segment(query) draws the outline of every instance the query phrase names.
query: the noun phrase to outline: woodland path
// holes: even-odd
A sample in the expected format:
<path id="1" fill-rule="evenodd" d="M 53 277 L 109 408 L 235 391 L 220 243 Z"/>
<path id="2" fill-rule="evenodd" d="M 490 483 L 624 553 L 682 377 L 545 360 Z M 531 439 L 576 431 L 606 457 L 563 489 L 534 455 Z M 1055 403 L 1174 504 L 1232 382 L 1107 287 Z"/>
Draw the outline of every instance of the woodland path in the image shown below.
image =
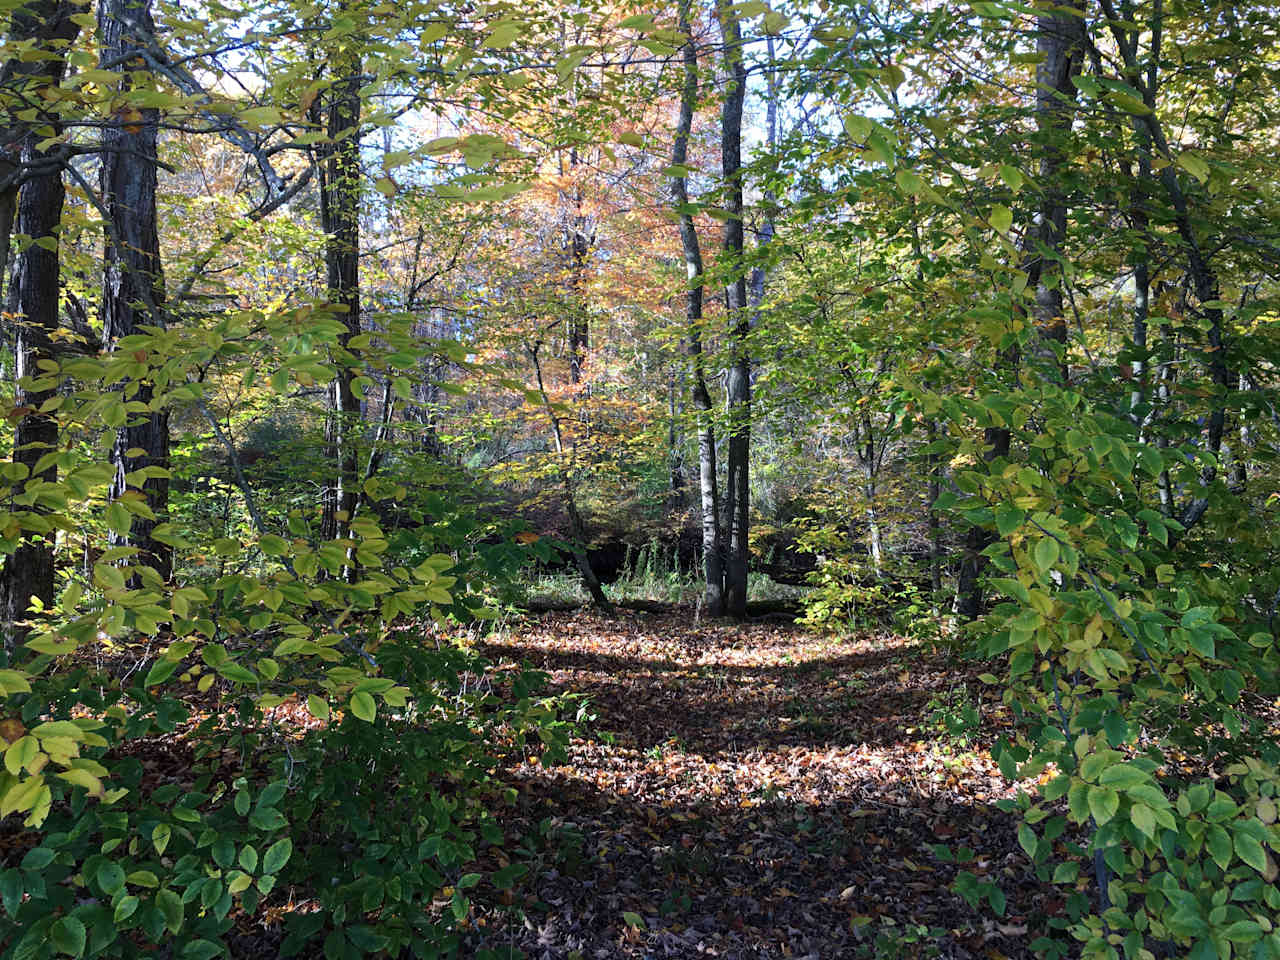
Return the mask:
<path id="1" fill-rule="evenodd" d="M 982 729 L 969 739 L 947 731 L 944 704 L 976 703 L 983 687 L 964 665 L 888 634 L 841 640 L 814 635 L 792 625 L 696 623 L 688 612 L 648 615 L 622 611 L 612 616 L 586 612 L 535 617 L 483 645 L 488 658 L 529 663 L 550 673 L 554 687 L 589 697 L 595 718 L 586 737 L 573 742 L 568 764 L 548 769 L 526 762 L 507 772 L 520 790 L 518 828 L 542 836 L 534 856 L 542 872 L 523 889 L 524 920 L 480 915 L 468 938 L 473 945 L 516 945 L 532 958 L 783 957 L 1024 957 L 1043 920 L 1064 909 L 1059 890 L 1037 882 L 1015 838 L 1016 821 L 994 805 L 1012 794 L 984 746 L 998 733 L 1004 708 L 984 703 Z M 947 889 L 958 869 L 937 859 L 933 844 L 973 848 L 972 872 L 999 885 L 1009 899 L 1004 918 L 973 910 Z"/>

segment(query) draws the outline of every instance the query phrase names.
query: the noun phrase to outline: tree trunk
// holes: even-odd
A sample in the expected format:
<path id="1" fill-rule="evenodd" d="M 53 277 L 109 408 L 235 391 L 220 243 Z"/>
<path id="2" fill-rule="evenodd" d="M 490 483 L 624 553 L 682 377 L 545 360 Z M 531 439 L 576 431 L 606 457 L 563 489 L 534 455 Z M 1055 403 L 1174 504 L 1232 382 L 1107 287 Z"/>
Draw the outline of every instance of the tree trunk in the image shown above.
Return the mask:
<path id="1" fill-rule="evenodd" d="M 942 569 L 943 563 L 940 520 L 935 505 L 941 493 L 941 457 L 936 453 L 929 453 L 928 458 L 929 482 L 928 487 L 928 527 L 929 531 L 931 587 L 935 606 L 939 603 L 942 587 Z M 929 419 L 927 426 L 927 441 L 931 446 L 937 439 L 937 420 Z"/>
<path id="2" fill-rule="evenodd" d="M 957 583 L 955 613 L 965 620 L 972 620 L 981 615 L 984 599 L 981 579 L 986 569 L 987 559 L 982 552 L 994 542 L 994 537 L 988 529 L 973 525 L 966 534 Z M 1008 456 L 1010 445 L 1010 431 L 1004 428 L 987 428 L 984 432 L 984 460 L 988 463 Z"/>
<path id="3" fill-rule="evenodd" d="M 326 122 L 329 141 L 325 146 L 320 170 L 321 218 L 326 237 L 326 262 L 329 301 L 342 308 L 345 328 L 334 351 L 336 374 L 329 388 L 329 418 L 326 427 L 326 447 L 336 474 L 334 487 L 326 491 L 323 504 L 322 535 L 329 539 L 345 537 L 357 497 L 358 448 L 355 438 L 361 406 L 354 390 L 354 358 L 346 347 L 361 331 L 359 260 L 360 157 L 359 153 L 361 112 L 360 85 L 361 63 L 358 57 L 345 56 L 334 65 L 340 73 L 329 93 Z"/>
<path id="4" fill-rule="evenodd" d="M 725 521 L 729 539 L 725 568 L 725 605 L 727 614 L 741 618 L 746 616 L 748 567 L 750 419 L 751 387 L 747 341 L 750 325 L 747 300 L 747 281 L 744 257 L 743 184 L 741 133 L 747 81 L 739 19 L 731 5 L 721 2 L 717 7 L 724 43 L 724 66 L 728 81 L 721 112 L 721 143 L 722 173 L 725 183 L 727 216 L 723 246 L 730 276 L 726 291 L 734 355 L 726 380 L 726 399 L 729 435 L 726 486 Z"/>
<path id="5" fill-rule="evenodd" d="M 39 361 L 56 359 L 54 332 L 59 328 L 60 256 L 57 242 L 65 195 L 61 169 L 34 175 L 22 188 L 16 215 L 16 233 L 39 240 L 53 239 L 52 250 L 32 241 L 17 255 L 8 307 L 15 320 L 15 372 L 18 382 L 14 399 L 15 412 L 21 412 L 15 429 L 13 463 L 25 465 L 28 474 L 21 491 L 39 484 L 56 482 L 57 470 L 52 464 L 36 472 L 38 460 L 58 446 L 58 427 L 54 418 L 37 412 L 43 403 L 56 395 L 53 389 L 25 390 L 20 381 L 41 376 Z M 0 623 L 6 650 L 11 651 L 28 633 L 22 624 L 34 596 L 47 607 L 55 600 L 54 529 L 40 508 L 32 504 L 28 511 L 16 510 L 22 529 L 17 549 L 6 557 L 0 577 Z M 11 61 L 4 66 L 2 81 L 11 88 L 22 88 L 33 104 L 43 102 L 39 89 L 59 84 L 65 71 L 63 52 L 80 30 L 71 18 L 80 9 L 68 3 L 41 3 L 15 11 L 11 27 L 14 39 L 36 39 L 46 58 Z M 48 159 L 49 153 L 38 148 L 41 141 L 60 128 L 54 115 L 39 119 L 48 126 L 39 134 L 8 128 L 21 147 L 20 163 L 32 165 Z"/>
<path id="6" fill-rule="evenodd" d="M 1066 162 L 1061 140 L 1069 133 L 1076 90 L 1071 78 L 1079 74 L 1084 52 L 1083 18 L 1065 10 L 1054 10 L 1037 16 L 1037 52 L 1042 58 L 1037 68 L 1036 121 L 1040 155 L 1039 174 L 1045 193 L 1034 229 L 1027 229 L 1021 265 L 1036 296 L 1034 313 L 1045 365 L 1054 369 L 1054 377 L 1065 384 L 1067 377 L 1065 350 L 1067 331 L 1064 315 L 1059 258 L 1065 238 L 1067 206 L 1060 180 Z M 958 577 L 955 610 L 965 620 L 980 616 L 984 604 L 982 580 L 988 562 L 982 552 L 996 540 L 989 530 L 973 526 L 966 535 Z M 989 463 L 1009 455 L 1011 436 L 1007 428 L 989 428 L 984 431 L 984 459 Z M 999 361 L 1006 368 L 1015 368 L 1020 359 L 1016 346 Z"/>
<path id="7" fill-rule="evenodd" d="M 592 241 L 587 232 L 587 219 L 583 211 L 583 197 L 581 185 L 575 184 L 574 202 L 575 206 L 570 242 L 571 263 L 569 280 L 570 284 L 569 359 L 571 385 L 581 385 L 589 344 L 589 323 L 585 300 L 582 290 L 587 260 Z M 571 152 L 571 169 L 579 165 L 576 149 Z"/>
<path id="8" fill-rule="evenodd" d="M 104 346 L 114 350 L 122 339 L 143 332 L 143 326 L 164 327 L 164 287 L 156 211 L 158 110 L 142 109 L 141 118 L 115 122 L 104 130 L 101 175 L 102 196 L 107 212 L 102 310 Z M 142 550 L 136 562 L 150 566 L 166 581 L 172 573 L 172 548 L 152 538 L 155 526 L 166 519 L 169 487 L 169 414 L 164 408 L 130 416 L 128 424 L 118 430 L 111 454 L 116 473 L 108 493 L 112 500 L 141 497 L 155 518 L 136 515 L 128 532 L 111 531 L 111 546 L 133 546 Z M 99 15 L 103 59 L 119 64 L 121 89 L 130 89 L 140 61 L 127 57 L 128 51 L 147 44 L 154 31 L 150 0 L 102 0 Z M 150 405 L 154 403 L 154 384 L 146 378 L 127 381 L 123 388 L 125 399 Z"/>
<path id="9" fill-rule="evenodd" d="M 679 111 L 672 152 L 673 173 L 671 184 L 673 203 L 679 219 L 679 228 L 688 281 L 686 293 L 686 340 L 693 380 L 691 393 L 698 419 L 699 483 L 704 581 L 703 608 L 708 616 L 717 617 L 724 614 L 724 559 L 721 529 L 714 425 L 712 419 L 712 404 L 707 386 L 701 337 L 705 281 L 700 245 L 689 204 L 687 178 L 683 173 L 698 91 L 697 52 L 690 25 L 691 0 L 679 0 L 679 29 L 685 38 L 682 54 L 684 69 Z"/>
<path id="10" fill-rule="evenodd" d="M 683 397 L 684 385 L 683 376 L 678 377 L 674 367 L 668 374 L 668 432 L 669 484 L 671 505 L 677 509 L 683 505 L 685 494 L 685 469 L 684 442 L 680 428 L 684 404 Z"/>
<path id="11" fill-rule="evenodd" d="M 863 419 L 863 439 L 865 444 L 862 457 L 864 470 L 863 494 L 867 504 L 868 540 L 868 552 L 872 560 L 874 570 L 877 578 L 883 577 L 883 540 L 876 505 L 878 473 L 882 459 L 877 450 L 875 433 L 869 416 Z"/>
<path id="12" fill-rule="evenodd" d="M 529 350 L 541 399 L 552 428 L 555 450 L 560 460 L 560 477 L 565 496 L 565 504 L 573 537 L 572 554 L 587 589 L 597 607 L 608 611 L 612 611 L 612 605 L 604 591 L 602 584 L 592 566 L 586 550 L 587 541 L 586 526 L 577 507 L 574 477 L 572 464 L 566 464 L 563 459 L 566 450 L 560 418 L 556 412 L 545 386 L 539 355 L 540 341 Z"/>
<path id="13" fill-rule="evenodd" d="M 1067 206 L 1060 178 L 1068 159 L 1062 142 L 1070 134 L 1077 91 L 1073 81 L 1080 73 L 1085 51 L 1083 16 L 1065 5 L 1037 15 L 1037 52 L 1043 58 L 1037 67 L 1036 122 L 1040 145 L 1039 181 L 1046 189 L 1039 216 L 1038 248 L 1031 251 L 1035 259 L 1036 320 L 1042 343 L 1054 345 L 1055 356 L 1047 359 L 1058 365 L 1059 380 L 1065 384 L 1068 378 L 1065 351 L 1067 339 L 1060 259 L 1066 232 Z M 1077 0 L 1073 9 L 1078 9 L 1082 0 Z"/>
<path id="14" fill-rule="evenodd" d="M 876 485 L 869 477 L 863 486 L 863 492 L 867 502 L 868 540 L 868 549 L 877 578 L 883 577 L 883 538 L 876 507 Z"/>

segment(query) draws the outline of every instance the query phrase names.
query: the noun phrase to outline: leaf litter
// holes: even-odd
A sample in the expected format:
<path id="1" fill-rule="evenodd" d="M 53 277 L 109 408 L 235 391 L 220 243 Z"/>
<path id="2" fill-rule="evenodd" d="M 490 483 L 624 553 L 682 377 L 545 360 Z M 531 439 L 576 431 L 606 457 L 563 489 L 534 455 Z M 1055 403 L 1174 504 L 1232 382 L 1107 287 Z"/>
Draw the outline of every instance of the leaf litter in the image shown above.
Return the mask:
<path id="1" fill-rule="evenodd" d="M 895 957 L 1029 958 L 1028 945 L 1066 905 L 1060 889 L 1038 881 L 1016 838 L 1018 820 L 995 806 L 1017 792 L 1001 775 L 988 750 L 1009 719 L 994 693 L 977 679 L 978 667 L 883 632 L 838 639 L 775 623 L 696 623 L 686 612 L 640 613 L 557 613 L 531 618 L 480 646 L 495 663 L 527 663 L 550 674 L 554 689 L 587 697 L 593 719 L 571 746 L 567 763 L 549 768 L 516 759 L 502 775 L 519 791 L 509 833 L 527 836 L 525 854 L 536 868 L 526 887 L 498 902 L 477 903 L 465 937 L 469 948 L 519 949 L 532 958 L 819 958 L 876 956 L 891 942 Z M 960 868 L 998 886 L 1009 902 L 1003 916 L 975 910 L 949 888 Z M 937 857 L 938 843 L 962 852 L 963 867 Z M 967 706 L 978 724 L 959 723 Z"/>

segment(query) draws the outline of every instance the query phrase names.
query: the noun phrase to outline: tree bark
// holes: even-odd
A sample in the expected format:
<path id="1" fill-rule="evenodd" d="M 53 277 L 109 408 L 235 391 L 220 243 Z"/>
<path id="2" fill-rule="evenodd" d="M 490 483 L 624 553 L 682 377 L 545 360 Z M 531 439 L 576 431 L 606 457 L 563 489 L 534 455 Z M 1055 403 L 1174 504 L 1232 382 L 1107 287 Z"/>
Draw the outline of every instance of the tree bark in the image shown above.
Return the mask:
<path id="1" fill-rule="evenodd" d="M 1072 78 L 1079 74 L 1085 50 L 1083 16 L 1064 9 L 1056 9 L 1037 15 L 1037 52 L 1042 58 L 1037 68 L 1035 113 L 1040 156 L 1039 177 L 1045 192 L 1033 229 L 1027 229 L 1021 267 L 1028 277 L 1028 288 L 1035 291 L 1034 317 L 1045 364 L 1054 369 L 1054 377 L 1064 385 L 1068 378 L 1065 357 L 1067 329 L 1063 312 L 1060 259 L 1065 238 L 1067 207 L 1061 180 L 1066 161 L 1062 141 L 1070 130 L 1076 91 Z M 984 603 L 982 580 L 987 564 L 983 551 L 996 540 L 988 529 L 973 527 L 967 532 L 957 580 L 955 612 L 967 620 L 980 616 Z M 1011 437 L 1008 428 L 989 428 L 984 431 L 984 458 L 988 464 L 1009 456 Z M 1016 347 L 999 361 L 1005 368 L 1015 368 L 1020 360 Z"/>
<path id="2" fill-rule="evenodd" d="M 935 606 L 939 603 L 942 589 L 942 576 L 943 560 L 940 519 L 935 505 L 941 494 L 941 457 L 936 453 L 931 452 L 928 456 L 927 465 L 929 476 L 928 493 L 928 527 L 929 531 L 931 587 Z M 927 424 L 927 441 L 931 446 L 937 439 L 937 421 L 931 418 Z"/>
<path id="3" fill-rule="evenodd" d="M 577 507 L 573 469 L 571 464 L 564 464 L 563 459 L 566 449 L 561 422 L 545 386 L 539 354 L 541 343 L 536 343 L 529 350 L 541 399 L 552 428 L 555 450 L 560 459 L 560 477 L 565 496 L 565 505 L 573 538 L 572 555 L 583 581 L 596 606 L 607 611 L 612 611 L 612 605 L 604 591 L 602 584 L 592 566 L 586 548 L 587 542 L 586 525 Z"/>
<path id="4" fill-rule="evenodd" d="M 724 66 L 727 82 L 721 115 L 721 143 L 722 175 L 725 182 L 727 215 L 723 247 L 730 276 L 725 292 L 733 346 L 733 358 L 726 377 L 726 400 L 729 433 L 726 483 L 725 522 L 729 539 L 725 565 L 725 607 L 728 614 L 740 618 L 746 617 L 748 566 L 749 510 L 749 469 L 751 418 L 750 358 L 746 349 L 751 319 L 747 307 L 747 279 L 744 258 L 743 185 L 741 134 L 747 80 L 740 23 L 732 6 L 722 1 L 717 7 L 724 44 Z"/>
<path id="5" fill-rule="evenodd" d="M 981 615 L 984 601 L 982 579 L 988 562 L 982 552 L 995 541 L 993 534 L 984 527 L 974 526 L 968 530 L 965 538 L 960 566 L 957 576 L 955 612 L 965 620 L 972 620 Z M 987 428 L 984 432 L 984 459 L 988 464 L 1008 456 L 1010 448 L 1010 430 L 1003 428 Z"/>
<path id="6" fill-rule="evenodd" d="M 674 367 L 668 374 L 668 434 L 669 484 L 671 505 L 677 509 L 683 505 L 685 494 L 685 469 L 684 440 L 680 426 L 684 404 L 684 375 L 678 377 Z"/>
<path id="7" fill-rule="evenodd" d="M 700 244 L 689 204 L 687 178 L 684 173 L 698 90 L 697 53 L 690 22 L 691 0 L 679 0 L 679 29 L 686 39 L 682 50 L 683 81 L 672 155 L 673 174 L 670 185 L 678 222 L 687 275 L 686 302 L 686 345 L 692 371 L 692 399 L 697 412 L 700 510 L 704 583 L 702 607 L 708 616 L 717 617 L 724 614 L 724 558 L 720 519 L 715 432 L 712 417 L 712 404 L 706 381 L 705 361 L 702 348 L 702 333 L 705 280 Z"/>
<path id="8" fill-rule="evenodd" d="M 587 220 L 583 206 L 583 193 L 580 183 L 574 183 L 574 211 L 569 240 L 571 261 L 570 268 L 569 366 L 570 382 L 575 386 L 581 384 L 589 346 L 589 319 L 582 290 L 587 261 L 593 239 L 587 232 Z M 580 163 L 575 149 L 570 155 L 570 170 L 575 169 Z"/>
<path id="9" fill-rule="evenodd" d="M 357 487 L 358 454 L 356 432 L 361 407 L 354 390 L 354 358 L 347 349 L 351 339 L 361 332 L 359 261 L 360 237 L 360 181 L 361 63 L 358 57 L 344 54 L 332 65 L 337 77 L 328 95 L 325 120 L 329 142 L 323 148 L 320 169 L 321 221 L 326 237 L 325 252 L 329 302 L 341 308 L 345 327 L 334 350 L 335 376 L 329 388 L 326 439 L 327 454 L 335 470 L 334 486 L 325 492 L 322 510 L 322 536 L 331 539 L 346 537 L 358 494 Z"/>
<path id="10" fill-rule="evenodd" d="M 1075 4 L 1059 6 L 1037 16 L 1037 52 L 1043 58 L 1037 67 L 1036 122 L 1040 145 L 1039 180 L 1046 190 L 1039 215 L 1038 245 L 1033 249 L 1036 299 L 1035 315 L 1041 343 L 1054 345 L 1055 356 L 1048 359 L 1057 364 L 1060 381 L 1065 384 L 1068 378 L 1065 350 L 1067 339 L 1060 258 L 1066 233 L 1067 205 L 1061 178 L 1068 159 L 1063 141 L 1070 134 L 1077 92 L 1073 80 L 1080 74 L 1085 52 L 1084 19 L 1079 10 L 1083 0 L 1075 0 Z"/>
<path id="11" fill-rule="evenodd" d="M 24 389 L 22 379 L 42 377 L 39 362 L 58 359 L 53 335 L 59 326 L 60 278 L 59 232 L 65 195 L 61 169 L 55 168 L 30 177 L 17 202 L 16 232 L 37 241 L 53 241 L 48 247 L 31 241 L 17 254 L 8 307 L 15 320 L 15 413 L 20 413 L 15 429 L 13 463 L 24 465 L 29 473 L 17 492 L 19 496 L 35 494 L 41 485 L 57 482 L 57 469 L 51 464 L 36 472 L 39 460 L 58 446 L 58 425 L 52 416 L 38 412 L 41 405 L 55 395 L 54 388 Z M 0 623 L 6 650 L 12 650 L 28 633 L 22 625 L 34 596 L 45 606 L 52 605 L 55 594 L 54 559 L 55 528 L 36 502 L 16 508 L 22 530 L 17 549 L 6 557 L 0 576 Z M 0 80 L 7 88 L 20 88 L 33 103 L 43 102 L 38 89 L 59 84 L 67 67 L 63 52 L 81 29 L 70 18 L 80 10 L 70 3 L 33 4 L 14 12 L 11 29 L 14 39 L 37 39 L 46 57 L 6 63 Z M 31 166 L 49 161 L 51 154 L 38 146 L 49 134 L 9 128 L 8 161 L 12 165 L 12 143 L 20 144 L 19 163 Z M 61 130 L 54 115 L 39 118 L 56 132 Z"/>
<path id="12" fill-rule="evenodd" d="M 104 345 L 115 351 L 122 339 L 144 332 L 145 326 L 164 327 L 164 283 L 159 245 L 156 200 L 159 110 L 142 109 L 138 118 L 116 119 L 104 129 L 101 174 L 102 200 L 106 210 L 102 312 Z M 136 562 L 150 566 L 166 581 L 172 573 L 172 548 L 152 538 L 154 527 L 166 519 L 169 488 L 169 426 L 167 409 L 153 409 L 155 388 L 148 376 L 124 382 L 124 399 L 148 405 L 149 410 L 131 415 L 127 424 L 118 430 L 111 454 L 115 472 L 108 496 L 114 500 L 140 497 L 154 517 L 136 515 L 128 532 L 111 531 L 111 546 L 132 546 L 142 550 Z M 154 32 L 150 0 L 102 0 L 98 14 L 103 60 L 119 64 L 121 89 L 131 89 L 139 61 L 128 57 L 130 51 L 147 45 Z"/>

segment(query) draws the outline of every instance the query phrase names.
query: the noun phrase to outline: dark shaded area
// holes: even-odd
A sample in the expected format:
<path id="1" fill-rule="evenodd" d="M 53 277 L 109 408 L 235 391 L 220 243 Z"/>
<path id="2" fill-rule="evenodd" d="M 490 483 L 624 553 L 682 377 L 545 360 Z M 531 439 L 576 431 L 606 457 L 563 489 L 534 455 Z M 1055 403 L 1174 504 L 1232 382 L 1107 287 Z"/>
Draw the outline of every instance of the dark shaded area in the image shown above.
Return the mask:
<path id="1" fill-rule="evenodd" d="M 524 782 L 519 804 L 520 828 L 537 836 L 538 824 L 548 822 L 541 874 L 525 893 L 523 918 L 466 938 L 471 949 L 516 944 L 531 958 L 634 957 L 825 958 L 875 956 L 875 935 L 889 931 L 912 937 L 919 926 L 943 932 L 906 949 L 904 956 L 937 956 L 949 958 L 1030 957 L 1026 945 L 1041 931 L 1036 926 L 1065 909 L 1065 901 L 1051 886 L 1039 884 L 1016 843 L 1016 820 L 988 804 L 965 805 L 920 794 L 892 804 L 873 780 L 822 805 L 775 801 L 743 809 L 729 801 L 682 804 L 636 801 L 554 773 Z M 936 824 L 957 824 L 982 843 L 980 871 L 1007 893 L 1008 907 L 1004 919 L 974 910 L 947 889 L 960 868 L 939 862 L 930 847 L 954 839 L 936 834 Z M 622 914 L 638 914 L 645 926 L 633 929 Z M 925 945 L 938 952 L 914 952 Z"/>
<path id="2" fill-rule="evenodd" d="M 762 623 L 734 628 L 699 626 L 686 614 L 546 617 L 521 629 L 516 639 L 486 644 L 488 657 L 527 661 L 551 673 L 555 687 L 590 698 L 593 737 L 574 744 L 568 764 L 551 769 L 525 764 L 510 771 L 519 796 L 507 831 L 528 838 L 526 855 L 537 874 L 505 910 L 523 910 L 521 918 L 506 918 L 500 906 L 467 935 L 469 948 L 516 946 L 531 958 L 782 957 L 1031 957 L 1028 944 L 1067 908 L 1062 889 L 1039 882 L 1015 837 L 1019 820 L 994 805 L 1011 791 L 983 749 L 1000 723 L 990 712 L 970 740 L 954 741 L 930 714 L 948 690 L 975 699 L 977 686 L 965 666 L 891 638 L 837 643 Z M 972 908 L 949 888 L 961 869 L 999 887 L 1009 901 L 1004 916 Z M 970 850 L 963 866 L 939 860 L 933 845 Z"/>
<path id="3" fill-rule="evenodd" d="M 683 749 L 694 752 L 715 751 L 728 744 L 735 749 L 771 749 L 790 746 L 826 747 L 855 745 L 890 746 L 907 739 L 906 726 L 917 727 L 938 692 L 978 683 L 967 671 L 938 660 L 909 672 L 903 665 L 901 649 L 842 653 L 793 665 L 777 664 L 741 666 L 697 662 L 714 641 L 685 643 L 686 662 L 626 657 L 583 650 L 533 648 L 515 643 L 487 643 L 486 654 L 495 659 L 528 663 L 559 677 L 564 689 L 591 696 L 593 704 L 628 703 L 633 709 L 601 714 L 596 726 L 616 736 L 620 744 L 643 750 L 679 737 Z M 561 676 L 566 672 L 577 674 L 572 682 Z"/>

